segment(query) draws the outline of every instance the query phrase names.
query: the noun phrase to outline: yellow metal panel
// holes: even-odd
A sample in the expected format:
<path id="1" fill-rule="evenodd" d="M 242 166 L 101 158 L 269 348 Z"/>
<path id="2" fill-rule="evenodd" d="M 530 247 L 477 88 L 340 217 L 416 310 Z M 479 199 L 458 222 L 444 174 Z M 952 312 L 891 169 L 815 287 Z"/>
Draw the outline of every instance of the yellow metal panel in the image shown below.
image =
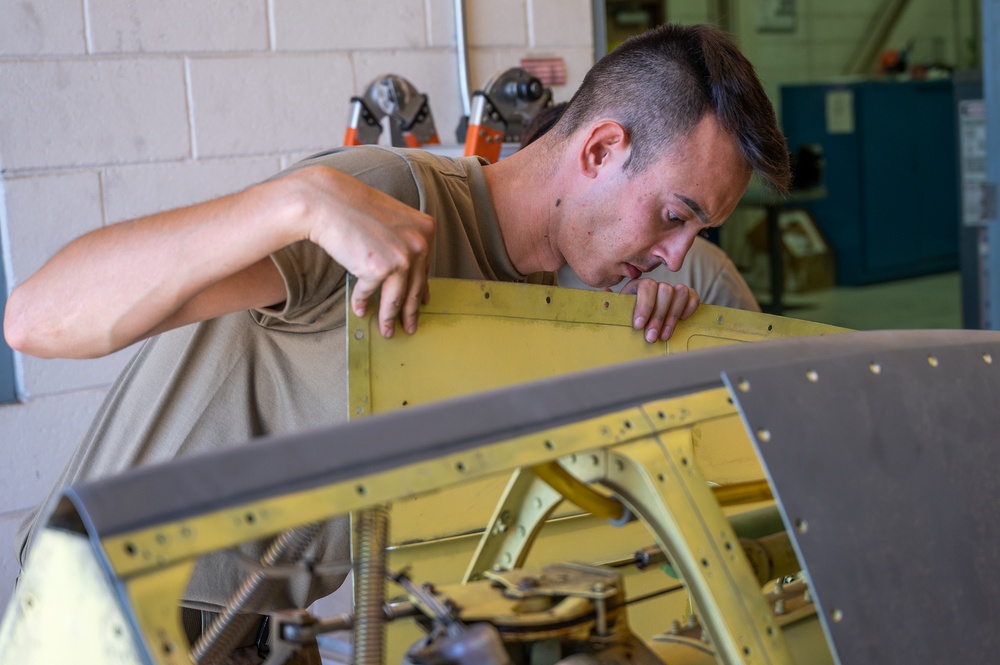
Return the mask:
<path id="1" fill-rule="evenodd" d="M 431 280 L 432 301 L 421 309 L 419 331 L 412 336 L 398 335 L 388 341 L 379 335 L 375 311 L 360 319 L 349 314 L 350 411 L 352 419 L 461 395 L 576 371 L 684 351 L 783 337 L 837 333 L 843 329 L 796 320 L 704 305 L 691 317 L 679 324 L 669 342 L 650 344 L 631 325 L 635 296 L 551 287 L 456 280 Z M 393 555 L 393 566 L 413 565 L 426 571 L 436 583 L 458 582 L 466 566 L 455 559 L 464 535 L 495 529 L 505 483 L 503 477 L 494 477 L 393 504 L 392 543 L 437 543 L 435 547 L 399 549 Z M 690 420 L 700 423 L 686 439 L 690 448 L 688 455 L 712 483 L 724 484 L 764 478 L 763 472 L 736 412 L 728 403 L 713 417 L 688 412 L 688 403 L 653 406 L 651 411 L 679 426 Z M 649 544 L 649 533 L 632 530 L 611 535 L 621 557 Z M 564 542 L 577 556 L 599 556 L 594 550 L 596 532 L 590 529 Z M 395 659 L 413 640 L 413 629 L 391 626 L 388 649 Z M 533 540 L 514 533 L 500 533 L 495 536 L 524 547 Z M 564 503 L 554 515 L 564 516 L 578 512 L 577 507 Z M 629 621 L 644 629 L 650 623 L 632 614 Z M 544 548 L 546 562 L 558 561 Z"/>
<path id="2" fill-rule="evenodd" d="M 650 344 L 631 325 L 635 296 L 535 285 L 438 279 L 430 280 L 431 301 L 421 309 L 419 331 L 411 336 L 399 334 L 386 341 L 378 332 L 376 312 L 371 311 L 362 319 L 349 314 L 350 401 L 352 418 L 576 371 L 724 344 L 843 332 L 842 328 L 788 318 L 704 305 L 689 319 L 679 324 L 670 342 Z M 494 478 L 460 486 L 446 493 L 395 504 L 391 538 L 396 543 L 461 534 L 483 528 L 505 485 L 504 478 Z M 712 426 L 732 435 L 721 451 L 713 449 L 711 461 L 734 466 L 717 478 L 712 463 L 703 469 L 710 481 L 721 483 L 762 476 L 739 420 L 735 415 L 725 424 Z M 573 510 L 562 507 L 557 515 Z"/>
<path id="3" fill-rule="evenodd" d="M 371 311 L 363 318 L 348 315 L 351 416 L 356 417 L 566 373 L 720 344 L 842 332 L 841 328 L 774 316 L 703 305 L 689 319 L 680 323 L 669 343 L 648 344 L 631 325 L 635 296 L 536 285 L 437 279 L 431 281 L 431 301 L 421 309 L 419 328 L 415 335 L 399 334 L 386 341 L 378 332 L 376 313 Z"/>
<path id="4" fill-rule="evenodd" d="M 20 578 L 0 628 L 0 665 L 57 665 L 66 663 L 99 662 L 105 665 L 138 665 L 143 662 L 141 652 L 133 638 L 127 619 L 86 535 L 47 527 L 39 532 L 30 560 Z"/>

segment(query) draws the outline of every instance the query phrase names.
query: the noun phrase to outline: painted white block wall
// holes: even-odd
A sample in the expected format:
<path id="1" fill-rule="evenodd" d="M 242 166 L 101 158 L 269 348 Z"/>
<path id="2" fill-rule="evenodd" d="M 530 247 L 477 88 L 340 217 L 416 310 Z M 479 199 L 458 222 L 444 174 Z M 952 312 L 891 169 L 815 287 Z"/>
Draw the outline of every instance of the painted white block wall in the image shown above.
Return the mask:
<path id="1" fill-rule="evenodd" d="M 371 0 L 365 3 L 318 0 L 181 0 L 164 3 L 121 0 L 0 0 L 0 221 L 5 227 L 8 289 L 21 282 L 69 240 L 100 226 L 214 197 L 265 179 L 296 160 L 341 143 L 350 99 L 376 77 L 389 72 L 404 75 L 429 96 L 442 141 L 453 144 L 462 106 L 459 95 L 452 0 Z M 85 361 L 19 359 L 22 404 L 0 406 L 0 467 L 6 471 L 0 487 L 0 608 L 5 607 L 18 569 L 10 541 L 26 511 L 44 498 L 98 407 L 110 383 L 131 354 L 130 349 L 104 359 Z M 473 89 L 501 68 L 517 65 L 521 57 L 562 56 L 567 62 L 569 83 L 554 90 L 557 100 L 568 99 L 592 63 L 591 0 L 469 0 L 466 6 Z"/>

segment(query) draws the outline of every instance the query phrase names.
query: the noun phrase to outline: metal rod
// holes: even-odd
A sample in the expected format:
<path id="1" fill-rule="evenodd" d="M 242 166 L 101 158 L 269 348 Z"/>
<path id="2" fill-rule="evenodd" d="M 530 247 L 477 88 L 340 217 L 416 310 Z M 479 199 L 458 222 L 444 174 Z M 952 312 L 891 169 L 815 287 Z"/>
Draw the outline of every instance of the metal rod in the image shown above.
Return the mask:
<path id="1" fill-rule="evenodd" d="M 223 610 L 199 638 L 191 651 L 191 659 L 200 665 L 209 665 L 226 660 L 239 639 L 259 617 L 250 611 L 253 605 L 263 600 L 274 590 L 274 586 L 263 570 L 253 570 L 229 600 Z M 286 561 L 299 559 L 306 548 L 311 543 L 319 529 L 319 524 L 311 524 L 284 532 L 273 539 L 260 559 L 260 563 L 265 568 Z"/>
<path id="2" fill-rule="evenodd" d="M 354 665 L 383 665 L 385 610 L 386 545 L 388 541 L 388 508 L 383 505 L 378 505 L 354 513 L 355 564 L 354 577 Z"/>
<path id="3" fill-rule="evenodd" d="M 470 116 L 470 88 L 467 62 L 468 58 L 466 38 L 466 26 L 464 6 L 464 0 L 454 0 L 454 15 L 456 42 L 456 52 L 460 93 L 463 111 L 466 117 Z"/>
<path id="4" fill-rule="evenodd" d="M 624 507 L 618 500 L 605 496 L 578 479 L 561 466 L 558 462 L 550 462 L 532 467 L 531 471 L 564 497 L 583 509 L 596 516 L 616 520 L 621 518 L 625 511 Z"/>

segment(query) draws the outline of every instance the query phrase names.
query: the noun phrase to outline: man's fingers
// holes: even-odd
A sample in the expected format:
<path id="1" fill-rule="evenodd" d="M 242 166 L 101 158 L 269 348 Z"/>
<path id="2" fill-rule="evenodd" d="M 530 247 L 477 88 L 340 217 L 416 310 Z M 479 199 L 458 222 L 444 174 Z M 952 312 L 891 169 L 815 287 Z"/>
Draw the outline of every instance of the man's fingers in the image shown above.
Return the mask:
<path id="1" fill-rule="evenodd" d="M 636 300 L 633 317 L 633 328 L 637 330 L 647 329 L 653 321 L 656 313 L 658 283 L 650 279 L 640 279 L 629 282 L 623 288 L 622 293 L 630 292 L 636 294 Z"/>
<path id="2" fill-rule="evenodd" d="M 675 285 L 672 289 L 673 296 L 670 307 L 660 334 L 660 339 L 666 341 L 671 337 L 679 321 L 688 318 L 695 310 L 699 303 L 699 298 L 696 292 L 684 285 Z"/>
<path id="3" fill-rule="evenodd" d="M 653 297 L 654 301 L 651 315 L 645 328 L 644 337 L 649 343 L 656 342 L 659 337 L 665 321 L 668 311 L 673 299 L 673 291 L 670 285 L 665 283 L 656 283 Z"/>
<path id="4" fill-rule="evenodd" d="M 636 302 L 633 317 L 633 327 L 637 330 L 643 330 L 645 339 L 651 343 L 661 340 L 665 341 L 672 335 L 679 321 L 690 317 L 700 304 L 700 298 L 694 290 L 684 285 L 671 285 L 667 283 L 658 283 L 649 279 L 632 280 L 622 288 L 622 293 L 630 292 L 636 294 Z"/>
<path id="5" fill-rule="evenodd" d="M 351 307 L 356 316 L 361 317 L 365 316 L 369 300 L 379 285 L 377 281 L 367 280 L 359 277 L 351 293 Z"/>
<path id="6" fill-rule="evenodd" d="M 407 281 L 404 276 L 397 273 L 393 273 L 383 281 L 378 315 L 380 332 L 384 338 L 391 338 L 395 331 L 396 319 L 400 314 L 406 298 L 406 287 Z"/>
<path id="7" fill-rule="evenodd" d="M 404 330 L 409 334 L 413 334 L 416 330 L 418 321 L 420 305 L 428 298 L 427 279 L 427 263 L 425 255 L 419 255 L 414 261 L 410 271 L 407 293 L 402 309 L 401 318 Z"/>
<path id="8" fill-rule="evenodd" d="M 694 314 L 694 313 L 700 305 L 700 296 L 695 289 L 688 287 L 689 295 L 688 302 L 680 319 L 685 320 Z"/>

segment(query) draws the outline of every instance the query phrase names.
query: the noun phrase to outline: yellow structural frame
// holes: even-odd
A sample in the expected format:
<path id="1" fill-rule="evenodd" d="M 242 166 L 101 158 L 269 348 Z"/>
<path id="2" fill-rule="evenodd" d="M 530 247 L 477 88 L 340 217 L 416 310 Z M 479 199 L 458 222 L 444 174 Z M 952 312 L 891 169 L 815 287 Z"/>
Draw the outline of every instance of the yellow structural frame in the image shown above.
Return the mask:
<path id="1" fill-rule="evenodd" d="M 231 507 L 104 538 L 99 552 L 125 595 L 153 663 L 166 665 L 190 662 L 177 608 L 197 556 L 375 505 L 392 504 L 555 462 L 583 482 L 596 482 L 613 491 L 644 522 L 679 570 L 704 617 L 720 659 L 727 663 L 791 663 L 781 635 L 720 506 L 701 467 L 701 459 L 725 476 L 732 462 L 742 469 L 730 477 L 733 483 L 760 475 L 741 460 L 742 451 L 716 458 L 698 453 L 713 432 L 738 432 L 738 417 L 725 389 L 716 389 L 644 404 L 362 477 Z M 565 372 L 721 344 L 802 335 L 836 333 L 843 329 L 789 319 L 706 306 L 680 325 L 669 344 L 647 344 L 630 325 L 634 297 L 519 284 L 431 280 L 432 301 L 421 310 L 420 331 L 386 340 L 378 336 L 374 315 L 348 318 L 351 414 L 356 417 Z M 470 572 L 523 543 L 490 543 L 490 535 L 501 531 L 488 526 Z M 578 467 L 587 460 L 598 460 L 585 474 Z M 76 653 L 86 653 L 87 645 L 78 644 Z M 530 518 L 539 524 L 543 514 Z M 512 558 L 523 556 L 514 548 Z"/>

